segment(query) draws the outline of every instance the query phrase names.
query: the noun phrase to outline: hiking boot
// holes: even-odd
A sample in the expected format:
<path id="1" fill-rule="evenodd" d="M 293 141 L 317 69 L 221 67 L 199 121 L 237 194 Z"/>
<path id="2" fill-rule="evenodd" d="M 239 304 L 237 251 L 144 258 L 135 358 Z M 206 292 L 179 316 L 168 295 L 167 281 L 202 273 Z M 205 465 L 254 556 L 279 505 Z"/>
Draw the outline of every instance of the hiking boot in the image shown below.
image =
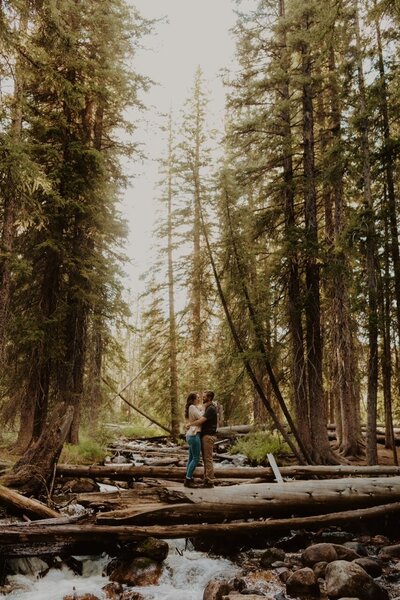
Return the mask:
<path id="1" fill-rule="evenodd" d="M 184 487 L 194 488 L 197 487 L 193 479 L 191 479 L 185 478 L 184 485 Z"/>
<path id="2" fill-rule="evenodd" d="M 213 482 L 209 480 L 205 480 L 202 486 L 204 488 L 212 488 L 214 487 L 214 483 Z"/>

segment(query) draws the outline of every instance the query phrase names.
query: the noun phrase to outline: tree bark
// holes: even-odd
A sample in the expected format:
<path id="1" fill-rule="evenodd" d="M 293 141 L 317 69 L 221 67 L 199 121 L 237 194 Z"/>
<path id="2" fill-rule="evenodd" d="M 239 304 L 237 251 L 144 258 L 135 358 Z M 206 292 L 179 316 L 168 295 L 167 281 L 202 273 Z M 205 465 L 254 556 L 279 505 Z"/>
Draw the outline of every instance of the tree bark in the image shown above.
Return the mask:
<path id="1" fill-rule="evenodd" d="M 37 495 L 44 491 L 48 491 L 48 485 L 53 475 L 53 470 L 61 452 L 62 448 L 70 427 L 73 415 L 72 408 L 61 404 L 55 410 L 49 423 L 36 443 L 30 447 L 14 466 L 12 470 L 0 479 L 0 483 L 5 486 L 16 488 L 21 492 L 26 494 Z"/>
<path id="2" fill-rule="evenodd" d="M 377 287 L 376 250 L 374 215 L 374 206 L 371 185 L 371 167 L 370 160 L 369 127 L 363 66 L 358 6 L 358 0 L 356 0 L 355 21 L 355 26 L 357 57 L 357 64 L 360 110 L 361 116 L 359 125 L 361 142 L 364 201 L 368 219 L 368 226 L 366 246 L 366 259 L 368 294 L 368 333 L 369 349 L 368 372 L 367 413 L 367 458 L 368 464 L 376 464 L 378 460 L 376 441 L 377 400 L 378 378 L 378 291 Z"/>
<path id="3" fill-rule="evenodd" d="M 285 220 L 285 233 L 289 242 L 288 265 L 289 275 L 287 287 L 287 305 L 291 343 L 291 364 L 293 381 L 292 385 L 297 428 L 299 436 L 307 448 L 311 447 L 309 402 L 307 394 L 307 387 L 304 340 L 304 334 L 302 320 L 302 302 L 298 258 L 298 253 L 293 241 L 296 224 L 295 209 L 295 188 L 294 178 L 290 104 L 290 92 L 288 80 L 284 77 L 280 89 L 283 105 L 281 116 L 283 135 L 283 168 L 284 190 Z M 290 66 L 290 54 L 287 47 L 286 33 L 283 26 L 280 42 L 280 57 L 284 73 L 288 73 Z M 279 0 L 279 15 L 281 22 L 285 16 L 285 0 Z"/>
<path id="4" fill-rule="evenodd" d="M 306 284 L 305 316 L 306 322 L 308 398 L 310 398 L 310 420 L 312 444 L 311 457 L 316 464 L 339 463 L 330 447 L 327 430 L 327 408 L 324 396 L 322 377 L 322 348 L 320 306 L 320 268 L 318 260 L 319 245 L 318 238 L 316 182 L 314 139 L 314 117 L 312 79 L 312 58 L 310 48 L 306 42 L 302 42 L 301 47 L 303 84 L 302 89 L 303 121 L 303 145 L 304 201 L 305 233 L 307 248 L 307 254 L 305 262 Z M 306 35 L 310 28 L 310 15 L 304 15 L 304 31 Z"/>

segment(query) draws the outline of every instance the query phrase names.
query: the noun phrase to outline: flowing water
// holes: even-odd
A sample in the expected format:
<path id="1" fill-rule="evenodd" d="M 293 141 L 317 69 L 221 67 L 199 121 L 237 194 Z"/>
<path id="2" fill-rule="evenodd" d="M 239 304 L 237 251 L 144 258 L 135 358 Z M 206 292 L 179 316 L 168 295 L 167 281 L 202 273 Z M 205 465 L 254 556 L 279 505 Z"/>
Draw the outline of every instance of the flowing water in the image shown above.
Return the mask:
<path id="1" fill-rule="evenodd" d="M 219 558 L 211 558 L 206 554 L 189 549 L 185 547 L 185 540 L 169 540 L 170 552 L 164 564 L 164 569 L 159 585 L 153 586 L 130 588 L 141 593 L 143 597 L 149 600 L 201 600 L 203 596 L 203 590 L 209 580 L 216 576 L 233 577 L 238 570 L 236 566 L 228 560 Z M 64 567 L 60 570 L 51 569 L 45 577 L 38 579 L 34 576 L 20 575 L 9 577 L 9 581 L 13 587 L 13 591 L 6 596 L 7 600 L 62 600 L 65 595 L 91 593 L 101 599 L 106 597 L 101 590 L 109 581 L 108 577 L 103 577 L 102 572 L 110 557 L 78 557 L 83 563 L 83 576 L 76 576 L 69 569 Z"/>

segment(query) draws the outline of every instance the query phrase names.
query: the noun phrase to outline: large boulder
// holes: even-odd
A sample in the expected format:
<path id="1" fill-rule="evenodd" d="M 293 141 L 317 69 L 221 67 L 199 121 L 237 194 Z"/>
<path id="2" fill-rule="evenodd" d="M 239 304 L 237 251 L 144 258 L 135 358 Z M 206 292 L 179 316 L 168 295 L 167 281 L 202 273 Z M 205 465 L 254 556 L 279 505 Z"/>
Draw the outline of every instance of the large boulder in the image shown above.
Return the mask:
<path id="1" fill-rule="evenodd" d="M 342 560 L 338 560 L 328 564 L 325 574 L 326 588 L 326 592 L 329 598 L 340 599 L 344 597 L 351 597 L 360 598 L 360 600 L 389 600 L 389 596 L 386 590 L 380 587 L 364 569 L 359 565 L 355 563 Z"/>

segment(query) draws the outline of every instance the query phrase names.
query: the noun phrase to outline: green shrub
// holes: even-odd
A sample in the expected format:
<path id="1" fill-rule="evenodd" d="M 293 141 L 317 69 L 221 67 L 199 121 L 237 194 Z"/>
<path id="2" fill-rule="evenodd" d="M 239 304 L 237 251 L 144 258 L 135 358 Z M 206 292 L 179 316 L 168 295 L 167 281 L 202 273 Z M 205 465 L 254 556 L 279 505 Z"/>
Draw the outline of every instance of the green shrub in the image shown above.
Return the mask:
<path id="1" fill-rule="evenodd" d="M 279 434 L 262 431 L 257 431 L 238 439 L 232 447 L 230 451 L 232 454 L 240 453 L 246 456 L 251 464 L 260 465 L 267 463 L 267 454 L 272 453 L 277 460 L 289 456 L 291 452 L 288 445 L 284 441 Z"/>

